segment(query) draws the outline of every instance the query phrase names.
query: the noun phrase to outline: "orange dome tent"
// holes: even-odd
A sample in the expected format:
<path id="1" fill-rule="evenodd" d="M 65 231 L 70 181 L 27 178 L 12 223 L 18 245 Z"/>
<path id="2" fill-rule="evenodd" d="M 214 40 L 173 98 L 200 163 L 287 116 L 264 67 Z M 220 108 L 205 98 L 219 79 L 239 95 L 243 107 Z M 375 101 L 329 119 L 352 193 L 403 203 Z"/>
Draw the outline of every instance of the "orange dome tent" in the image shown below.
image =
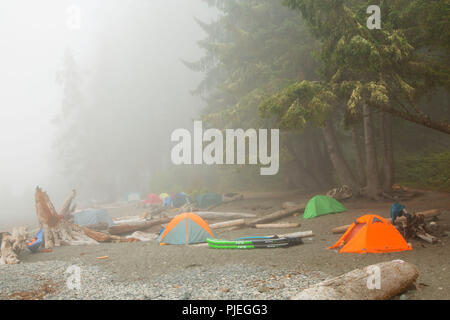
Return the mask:
<path id="1" fill-rule="evenodd" d="M 173 218 L 161 234 L 158 239 L 161 244 L 188 244 L 206 242 L 206 238 L 216 238 L 215 234 L 201 217 L 193 213 L 185 213 L 177 215 Z"/>
<path id="2" fill-rule="evenodd" d="M 339 253 L 347 252 L 356 253 L 377 253 L 394 252 L 412 250 L 411 246 L 408 244 L 398 230 L 390 223 L 385 219 L 377 215 L 366 215 L 359 218 L 349 227 L 345 233 L 337 242 L 337 243 L 327 249 L 340 248 Z"/>

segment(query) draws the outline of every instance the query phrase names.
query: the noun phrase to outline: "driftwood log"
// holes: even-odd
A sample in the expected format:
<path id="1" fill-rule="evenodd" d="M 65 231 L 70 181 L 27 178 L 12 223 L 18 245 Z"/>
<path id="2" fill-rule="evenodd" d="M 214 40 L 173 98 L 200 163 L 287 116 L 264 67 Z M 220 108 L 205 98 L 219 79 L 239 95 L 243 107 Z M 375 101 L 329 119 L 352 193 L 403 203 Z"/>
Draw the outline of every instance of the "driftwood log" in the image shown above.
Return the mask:
<path id="1" fill-rule="evenodd" d="M 222 212 L 202 211 L 192 212 L 204 219 L 233 219 L 248 218 L 252 218 L 256 217 L 256 215 L 252 213 L 248 213 L 230 212 Z"/>
<path id="2" fill-rule="evenodd" d="M 273 221 L 278 220 L 291 215 L 298 212 L 303 212 L 305 208 L 305 205 L 301 204 L 299 205 L 291 206 L 287 206 L 287 207 L 283 209 L 267 215 L 253 219 L 247 222 L 246 225 L 249 226 L 253 227 L 257 224 L 265 224 Z"/>
<path id="3" fill-rule="evenodd" d="M 213 229 L 219 229 L 230 228 L 225 231 L 231 231 L 236 230 L 242 227 L 246 227 L 265 228 L 288 228 L 297 227 L 301 224 L 288 223 L 284 224 L 266 225 L 267 223 L 284 218 L 295 213 L 304 211 L 304 205 L 290 202 L 287 202 L 282 205 L 283 209 L 267 215 L 253 219 L 239 219 L 221 222 L 209 225 Z M 248 218 L 255 217 L 255 214 L 241 213 L 217 213 L 208 217 L 212 219 L 222 217 L 233 215 L 242 215 L 242 218 Z M 202 217 L 207 218 L 207 214 Z"/>
<path id="4" fill-rule="evenodd" d="M 422 214 L 425 218 L 429 218 L 437 216 L 441 213 L 439 209 L 432 209 L 434 210 L 429 210 L 421 212 L 417 212 L 416 214 Z M 345 226 L 336 227 L 332 229 L 332 232 L 335 234 L 343 233 L 352 225 L 343 225 Z M 399 222 L 404 221 L 407 219 L 403 216 L 396 219 L 396 223 Z M 385 219 L 391 223 L 392 223 L 392 219 L 391 218 L 387 218 Z"/>
<path id="5" fill-rule="evenodd" d="M 111 236 L 105 233 L 96 231 L 93 230 L 85 227 L 80 227 L 81 229 L 84 233 L 86 235 L 98 242 L 109 242 L 112 240 Z"/>
<path id="6" fill-rule="evenodd" d="M 401 260 L 394 260 L 354 270 L 337 277 L 322 282 L 300 292 L 291 299 L 296 300 L 386 300 L 391 299 L 405 291 L 415 282 L 418 277 L 419 273 L 416 266 Z M 377 273 L 379 276 L 379 287 L 377 284 Z"/>
<path id="7" fill-rule="evenodd" d="M 256 223 L 255 228 L 260 229 L 268 229 L 285 228 L 295 228 L 300 227 L 301 224 L 299 223 L 277 223 L 279 224 L 274 223 L 272 224 L 257 224 Z"/>
<path id="8" fill-rule="evenodd" d="M 97 231 L 102 230 L 107 230 L 109 228 L 109 224 L 105 222 L 100 222 L 102 223 L 99 223 L 88 225 L 83 226 L 88 229 Z"/>
<path id="9" fill-rule="evenodd" d="M 159 225 L 170 222 L 172 218 L 161 218 L 163 219 L 158 219 L 140 222 L 128 224 L 124 224 L 114 225 L 108 228 L 108 232 L 113 235 L 115 235 L 147 229 L 154 226 Z"/>
<path id="10" fill-rule="evenodd" d="M 218 229 L 229 228 L 244 225 L 245 223 L 245 219 L 237 219 L 235 220 L 226 221 L 212 224 L 211 224 L 208 226 L 212 229 Z"/>
<path id="11" fill-rule="evenodd" d="M 285 238 L 283 237 L 289 238 L 293 237 L 298 238 L 307 238 L 315 236 L 313 232 L 314 231 L 308 230 L 310 231 L 300 231 L 292 233 L 285 234 L 281 234 L 277 236 Z"/>

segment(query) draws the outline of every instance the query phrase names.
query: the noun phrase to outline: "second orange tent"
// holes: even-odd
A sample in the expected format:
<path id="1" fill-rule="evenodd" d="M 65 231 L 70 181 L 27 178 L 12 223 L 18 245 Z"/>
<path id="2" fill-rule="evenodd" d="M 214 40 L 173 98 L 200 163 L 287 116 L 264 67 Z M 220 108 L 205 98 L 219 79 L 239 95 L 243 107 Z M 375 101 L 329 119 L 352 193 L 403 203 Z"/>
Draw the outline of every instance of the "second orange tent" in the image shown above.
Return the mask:
<path id="1" fill-rule="evenodd" d="M 349 227 L 345 233 L 337 242 L 337 243 L 327 249 L 340 248 L 339 253 L 347 252 L 358 253 L 380 253 L 412 250 L 412 248 L 406 241 L 397 229 L 392 224 L 382 217 L 375 215 L 366 215 L 359 218 Z"/>

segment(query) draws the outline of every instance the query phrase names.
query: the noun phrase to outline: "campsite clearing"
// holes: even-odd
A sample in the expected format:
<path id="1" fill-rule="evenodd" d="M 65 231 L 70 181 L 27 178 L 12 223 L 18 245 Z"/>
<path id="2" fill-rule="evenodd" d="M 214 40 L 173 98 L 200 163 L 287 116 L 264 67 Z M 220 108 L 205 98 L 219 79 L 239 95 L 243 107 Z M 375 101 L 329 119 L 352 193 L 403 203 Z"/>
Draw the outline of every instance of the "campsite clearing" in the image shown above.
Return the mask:
<path id="1" fill-rule="evenodd" d="M 236 287 L 232 283 L 242 284 L 248 272 L 229 274 L 223 270 L 242 269 L 242 265 L 247 267 L 251 274 L 253 269 L 264 270 L 253 280 L 268 281 L 271 273 L 278 273 L 278 280 L 268 287 L 296 284 L 299 290 L 306 289 L 301 276 L 311 285 L 331 277 L 337 276 L 355 269 L 382 262 L 400 259 L 417 266 L 419 270 L 419 277 L 416 283 L 419 289 L 407 291 L 408 299 L 447 299 L 450 295 L 450 288 L 444 284 L 450 283 L 450 274 L 448 270 L 450 251 L 450 240 L 448 236 L 450 229 L 450 198 L 448 193 L 423 191 L 420 196 L 403 202 L 409 212 L 424 211 L 432 208 L 442 210 L 437 222 L 442 231 L 441 242 L 433 245 L 416 239 L 408 240 L 414 249 L 410 251 L 376 254 L 340 254 L 333 250 L 325 250 L 342 236 L 329 232 L 333 227 L 348 224 L 364 214 L 375 214 L 388 218 L 392 202 L 385 200 L 376 202 L 365 199 L 354 199 L 342 201 L 348 211 L 341 213 L 321 216 L 313 219 L 303 220 L 300 215 L 289 215 L 276 223 L 301 223 L 300 231 L 312 230 L 316 237 L 304 239 L 303 245 L 280 249 L 262 250 L 215 250 L 200 246 L 169 245 L 161 247 L 157 241 L 130 243 L 104 243 L 93 246 L 67 246 L 53 248 L 53 252 L 32 254 L 26 251 L 19 257 L 23 263 L 17 265 L 5 266 L 9 276 L 7 282 L 19 281 L 12 270 L 34 263 L 55 263 L 59 261 L 84 265 L 88 268 L 95 267 L 101 268 L 102 272 L 114 275 L 114 283 L 127 287 L 136 286 L 142 282 L 152 283 L 149 298 L 155 298 L 162 290 L 152 286 L 171 276 L 174 282 L 179 278 L 183 278 L 186 283 L 180 284 L 185 289 L 190 288 L 193 293 L 197 285 L 203 286 L 201 292 L 210 293 L 212 297 L 225 299 L 254 298 L 258 288 L 240 288 L 240 294 L 235 293 Z M 225 212 L 247 212 L 262 216 L 280 210 L 284 202 L 289 201 L 300 203 L 307 201 L 312 195 L 287 193 L 270 196 L 254 194 L 241 200 L 220 205 L 214 210 Z M 235 239 L 241 237 L 293 233 L 298 229 L 259 229 L 244 227 L 235 231 L 216 230 L 220 239 Z M 275 299 L 284 299 L 289 292 L 284 289 L 271 290 L 256 297 Z M 112 217 L 131 215 L 137 215 L 141 212 L 121 208 L 109 210 Z M 176 296 L 177 289 L 170 289 L 167 294 L 158 297 L 183 298 L 183 292 Z M 217 291 L 226 287 L 227 282 L 232 293 L 223 292 L 223 298 Z M 198 282 L 199 274 L 208 274 L 208 281 Z M 309 278 L 310 274 L 319 272 L 323 275 L 319 278 Z M 217 277 L 219 284 L 209 283 L 213 277 Z M 280 280 L 292 274 L 292 281 Z M 202 298 L 192 294 L 188 299 Z M 96 260 L 102 256 L 109 256 L 104 260 Z M 224 274 L 224 281 L 220 280 L 220 274 Z M 258 206 L 258 210 L 251 209 Z"/>

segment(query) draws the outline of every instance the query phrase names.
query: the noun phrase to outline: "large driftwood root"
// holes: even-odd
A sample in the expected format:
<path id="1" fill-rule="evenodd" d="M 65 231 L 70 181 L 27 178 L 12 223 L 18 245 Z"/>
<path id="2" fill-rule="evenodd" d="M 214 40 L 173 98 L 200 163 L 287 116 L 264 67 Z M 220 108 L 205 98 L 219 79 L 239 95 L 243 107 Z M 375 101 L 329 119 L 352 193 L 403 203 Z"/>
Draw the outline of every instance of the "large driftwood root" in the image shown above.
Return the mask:
<path id="1" fill-rule="evenodd" d="M 300 292 L 291 299 L 295 300 L 386 300 L 391 299 L 405 291 L 415 282 L 419 275 L 418 268 L 414 265 L 401 260 L 392 260 L 394 261 L 385 262 L 354 270 L 337 277 L 322 282 Z M 380 287 L 374 286 L 372 281 L 377 275 L 379 270 Z"/>
<path id="2" fill-rule="evenodd" d="M 39 223 L 44 232 L 44 238 L 45 248 L 57 247 L 63 245 L 84 245 L 95 244 L 99 243 L 87 235 L 85 233 L 80 227 L 70 222 L 64 217 L 64 213 L 67 215 L 70 214 L 71 209 L 69 209 L 72 201 L 76 194 L 74 189 L 65 202 L 61 211 L 63 214 L 58 214 L 55 209 L 46 192 L 45 192 L 37 186 L 35 195 L 36 207 L 36 211 Z"/>

